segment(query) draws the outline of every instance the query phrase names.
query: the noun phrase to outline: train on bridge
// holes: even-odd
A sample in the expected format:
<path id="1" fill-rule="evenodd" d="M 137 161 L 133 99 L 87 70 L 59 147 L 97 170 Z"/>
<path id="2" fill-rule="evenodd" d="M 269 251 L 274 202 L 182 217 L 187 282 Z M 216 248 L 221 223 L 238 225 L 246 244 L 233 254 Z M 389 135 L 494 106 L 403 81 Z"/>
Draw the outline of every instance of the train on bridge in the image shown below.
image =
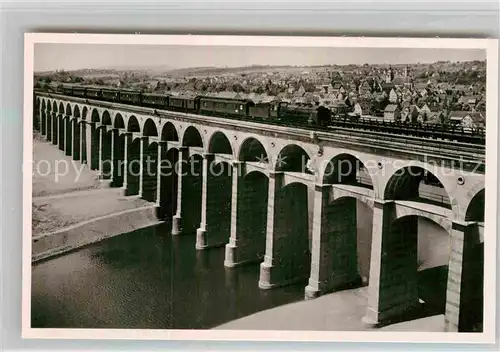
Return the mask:
<path id="1" fill-rule="evenodd" d="M 312 104 L 299 106 L 284 102 L 266 103 L 255 103 L 248 99 L 233 99 L 199 95 L 175 95 L 169 94 L 147 93 L 140 91 L 107 87 L 93 87 L 78 85 L 60 85 L 52 93 L 89 99 L 140 106 L 162 110 L 181 112 L 235 119 L 250 120 L 266 123 L 327 131 L 340 127 L 405 135 L 483 145 L 485 144 L 485 129 L 464 128 L 460 126 L 437 124 L 428 124 L 393 121 L 389 122 L 363 118 L 349 114 L 345 110 Z"/>

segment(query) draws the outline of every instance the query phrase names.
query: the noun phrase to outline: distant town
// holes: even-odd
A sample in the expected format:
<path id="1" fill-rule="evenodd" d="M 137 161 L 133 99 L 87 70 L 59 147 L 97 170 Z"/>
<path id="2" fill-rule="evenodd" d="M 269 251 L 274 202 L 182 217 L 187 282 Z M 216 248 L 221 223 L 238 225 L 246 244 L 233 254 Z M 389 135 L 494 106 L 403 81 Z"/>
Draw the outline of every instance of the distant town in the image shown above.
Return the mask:
<path id="1" fill-rule="evenodd" d="M 486 106 L 486 61 L 455 62 L 439 61 L 431 64 L 426 63 L 389 65 L 379 65 L 283 66 L 208 67 L 177 69 L 154 68 L 136 69 L 86 69 L 70 71 L 35 72 L 35 88 L 45 90 L 57 89 L 62 85 L 75 85 L 109 87 L 176 96 L 204 95 L 232 99 L 248 99 L 257 104 L 262 103 L 287 102 L 294 105 L 313 106 L 324 106 L 330 108 L 344 107 L 349 114 L 386 121 L 396 121 L 449 124 L 458 124 L 464 127 L 485 128 Z"/>

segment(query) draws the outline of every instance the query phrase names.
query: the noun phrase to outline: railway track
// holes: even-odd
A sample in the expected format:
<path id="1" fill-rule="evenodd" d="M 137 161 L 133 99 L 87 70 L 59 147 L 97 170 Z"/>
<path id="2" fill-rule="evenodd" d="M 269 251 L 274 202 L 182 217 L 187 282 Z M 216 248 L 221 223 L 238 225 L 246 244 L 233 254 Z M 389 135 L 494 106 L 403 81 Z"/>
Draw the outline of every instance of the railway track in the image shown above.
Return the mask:
<path id="1" fill-rule="evenodd" d="M 56 96 L 67 99 L 68 98 L 78 101 L 83 100 L 87 103 L 107 108 L 128 108 L 132 107 L 138 110 L 142 110 L 147 113 L 152 113 L 160 116 L 181 114 L 185 117 L 192 115 L 198 118 L 204 116 L 219 120 L 214 122 L 221 122 L 221 117 L 225 122 L 236 121 L 242 121 L 256 124 L 280 127 L 282 133 L 304 138 L 303 131 L 314 132 L 320 140 L 336 141 L 340 143 L 350 143 L 384 149 L 389 149 L 413 151 L 417 154 L 427 154 L 457 160 L 462 160 L 470 162 L 484 162 L 485 152 L 485 144 L 467 143 L 449 139 L 445 139 L 377 131 L 371 129 L 350 127 L 334 125 L 326 127 L 306 125 L 275 120 L 261 120 L 245 117 L 236 117 L 223 114 L 200 114 L 196 112 L 163 110 L 128 104 L 117 103 L 48 93 L 44 92 L 40 95 Z"/>
<path id="2" fill-rule="evenodd" d="M 362 131 L 367 133 L 371 132 L 386 133 L 393 135 L 422 138 L 433 140 L 440 138 L 444 140 L 453 141 L 460 143 L 479 145 L 485 145 L 485 137 L 484 130 L 459 130 L 451 128 L 447 129 L 439 125 L 428 125 L 424 128 L 418 125 L 406 124 L 395 122 L 372 121 L 364 119 L 358 120 L 352 120 L 336 117 L 332 117 L 329 127 L 337 130 L 342 129 Z M 117 104 L 124 106 L 133 106 L 137 108 L 151 109 L 152 110 L 192 113 L 204 116 L 213 116 L 226 118 L 234 120 L 242 120 L 258 122 L 268 124 L 286 125 L 291 127 L 309 129 L 309 125 L 302 123 L 297 123 L 291 118 L 280 116 L 285 120 L 262 119 L 251 117 L 243 117 L 240 115 L 229 115 L 223 112 L 211 111 L 207 112 L 199 111 L 177 111 L 180 109 L 159 109 L 126 102 L 122 102 L 118 103 L 96 98 L 88 98 L 70 95 L 35 91 L 39 94 L 51 96 L 55 95 L 60 97 L 81 99 L 94 102 L 98 105 Z M 322 131 L 324 127 L 314 125 L 313 129 Z"/>

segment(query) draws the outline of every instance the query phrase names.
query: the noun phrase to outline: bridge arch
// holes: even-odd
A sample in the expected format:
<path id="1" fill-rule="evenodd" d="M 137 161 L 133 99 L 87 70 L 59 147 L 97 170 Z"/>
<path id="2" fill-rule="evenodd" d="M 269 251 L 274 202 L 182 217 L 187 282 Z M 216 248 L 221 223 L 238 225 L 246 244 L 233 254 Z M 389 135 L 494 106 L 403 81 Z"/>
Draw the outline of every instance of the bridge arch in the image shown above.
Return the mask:
<path id="1" fill-rule="evenodd" d="M 158 142 L 153 142 L 149 139 L 147 144 L 142 151 L 143 155 L 142 174 L 142 198 L 150 202 L 156 201 L 157 189 L 158 154 Z M 146 125 L 144 131 L 147 132 Z"/>
<path id="2" fill-rule="evenodd" d="M 311 158 L 310 156 L 303 148 L 296 144 L 289 144 L 284 147 L 281 150 L 278 154 L 274 164 L 275 171 L 299 172 L 312 174 L 311 173 L 308 168 L 308 162 Z"/>
<path id="3" fill-rule="evenodd" d="M 474 200 L 474 207 L 476 207 L 480 204 L 476 203 L 478 200 L 477 196 L 479 195 L 484 201 L 485 187 L 484 180 L 479 180 L 472 185 L 465 195 L 461 214 L 459 218 L 465 221 L 473 221 L 465 219 L 470 218 L 472 209 L 471 208 L 472 203 Z M 474 177 L 467 177 L 467 182 L 471 182 L 470 180 Z M 478 213 L 473 213 L 475 214 L 474 218 L 481 214 Z M 484 214 L 480 217 L 484 218 Z M 484 208 L 484 203 L 483 206 Z"/>
<path id="4" fill-rule="evenodd" d="M 86 120 L 87 118 L 88 110 L 87 106 L 84 106 L 82 109 L 82 120 Z"/>
<path id="5" fill-rule="evenodd" d="M 140 125 L 138 120 L 134 115 L 130 115 L 132 116 L 129 116 L 127 124 L 127 131 L 130 132 L 141 132 L 140 127 Z"/>
<path id="6" fill-rule="evenodd" d="M 255 162 L 262 162 L 269 163 L 269 159 L 268 154 L 262 143 L 258 139 L 254 137 L 249 137 L 244 140 L 240 146 L 238 153 L 238 160 L 242 161 Z"/>
<path id="7" fill-rule="evenodd" d="M 266 255 L 275 258 L 279 258 L 279 264 L 283 277 L 280 279 L 287 282 L 301 278 L 305 278 L 309 276 L 311 268 L 311 249 L 312 241 L 309 230 L 310 224 L 308 194 L 308 188 L 304 183 L 293 182 L 279 189 L 275 203 L 276 206 L 274 224 L 272 253 L 266 253 Z"/>
<path id="8" fill-rule="evenodd" d="M 179 141 L 178 133 L 176 128 L 173 123 L 169 122 L 167 122 L 162 126 L 161 133 L 161 140 L 164 141 Z"/>
<path id="9" fill-rule="evenodd" d="M 73 141 L 72 149 L 73 155 L 73 160 L 82 160 L 82 126 L 83 124 L 79 121 L 80 117 L 80 108 L 76 103 L 73 107 L 72 117 Z M 84 127 L 83 132 L 83 139 L 86 139 L 86 131 Z M 84 147 L 86 147 L 86 140 L 84 143 Z"/>
<path id="10" fill-rule="evenodd" d="M 267 223 L 268 195 L 269 183 L 269 179 L 264 173 L 259 170 L 252 170 L 244 176 L 240 191 L 241 195 L 240 199 L 237 204 L 238 208 L 237 217 L 238 215 L 238 222 L 237 240 L 242 243 L 248 243 L 245 259 L 251 262 L 261 262 L 264 258 L 266 247 Z"/>
<path id="11" fill-rule="evenodd" d="M 388 200 L 410 200 L 419 201 L 426 200 L 426 202 L 438 203 L 441 206 L 450 209 L 454 206 L 450 193 L 441 180 L 426 166 L 410 165 L 398 169 L 393 173 L 387 182 L 383 191 L 383 199 Z M 430 197 L 434 197 L 431 192 L 435 192 L 435 199 Z"/>
<path id="12" fill-rule="evenodd" d="M 197 128 L 193 126 L 188 126 L 190 127 L 187 127 L 184 133 L 182 140 L 182 144 L 183 146 L 192 147 L 203 147 L 204 145 L 202 137 L 200 133 Z"/>
<path id="13" fill-rule="evenodd" d="M 110 114 L 106 109 L 102 114 L 102 125 L 112 125 L 112 122 Z"/>
<path id="14" fill-rule="evenodd" d="M 91 114 L 91 122 L 99 122 L 101 121 L 99 113 L 97 109 L 95 108 L 93 108 Z"/>
<path id="15" fill-rule="evenodd" d="M 40 112 L 41 102 L 39 97 L 38 96 L 34 98 L 33 117 L 33 128 L 43 134 L 43 130 L 42 125 L 44 122 L 44 116 L 43 118 Z"/>
<path id="16" fill-rule="evenodd" d="M 81 117 L 80 114 L 80 109 L 78 105 L 76 104 L 75 103 L 73 111 L 73 115 L 75 118 L 79 118 Z"/>
<path id="17" fill-rule="evenodd" d="M 368 167 L 357 157 L 349 153 L 340 153 L 331 158 L 321 169 L 322 181 L 323 184 L 347 184 L 365 187 L 373 190 L 374 188 L 373 176 L 370 172 Z"/>
<path id="18" fill-rule="evenodd" d="M 220 131 L 215 131 L 210 137 L 208 143 L 208 152 L 211 153 L 226 154 L 233 155 L 233 149 L 229 140 L 224 133 Z"/>
<path id="19" fill-rule="evenodd" d="M 484 282 L 484 239 L 485 195 L 485 189 L 483 188 L 474 195 L 466 210 L 465 217 L 466 221 L 476 222 L 467 233 L 467 241 L 464 245 L 463 251 L 462 284 L 460 295 L 465 304 L 461 305 L 460 310 L 459 331 L 483 331 Z"/>
<path id="20" fill-rule="evenodd" d="M 186 172 L 182 177 L 185 182 L 185 186 L 183 186 L 182 192 L 183 201 L 185 204 L 186 209 L 190 210 L 183 213 L 183 227 L 182 231 L 187 234 L 196 232 L 199 227 L 201 222 L 203 178 L 204 171 L 203 168 L 203 157 L 198 154 L 193 154 L 187 159 Z"/>
<path id="21" fill-rule="evenodd" d="M 157 127 L 155 123 L 152 119 L 148 118 L 144 123 L 142 131 L 143 131 L 143 136 L 158 136 L 158 134 Z"/>
<path id="22" fill-rule="evenodd" d="M 447 296 L 448 276 L 448 266 L 450 261 L 451 247 L 451 227 L 441 221 L 434 222 L 440 218 L 418 214 L 410 214 L 399 217 L 391 222 L 387 234 L 384 238 L 384 257 L 382 261 L 383 271 L 391 273 L 390 287 L 400 294 L 386 298 L 400 302 L 407 302 L 409 309 L 420 303 L 422 310 L 429 315 L 444 314 Z M 381 286 L 383 291 L 387 284 L 382 281 Z"/>
<path id="23" fill-rule="evenodd" d="M 451 233 L 452 227 L 451 210 L 445 214 L 447 215 L 433 213 L 428 211 L 426 211 L 403 205 L 396 205 L 397 211 L 395 220 L 397 220 L 406 217 L 412 217 L 410 216 L 421 218 L 430 221 L 446 231 L 448 234 Z"/>
<path id="24" fill-rule="evenodd" d="M 483 188 L 474 195 L 469 204 L 466 210 L 465 217 L 465 221 L 471 221 L 484 222 L 485 212 L 485 189 Z"/>
<path id="25" fill-rule="evenodd" d="M 66 112 L 64 113 L 68 116 L 72 116 L 72 114 L 73 116 L 71 107 L 70 103 L 67 103 L 66 108 Z"/>
<path id="26" fill-rule="evenodd" d="M 123 129 L 125 128 L 125 125 L 124 120 L 121 114 L 120 113 L 116 113 L 113 120 L 113 126 L 114 128 Z"/>
<path id="27" fill-rule="evenodd" d="M 231 233 L 232 185 L 233 170 L 232 166 L 229 162 L 225 161 L 217 161 L 209 163 L 206 171 L 207 175 L 206 197 L 207 201 L 207 218 L 209 230 L 209 237 L 208 241 L 214 243 L 227 243 L 230 237 Z"/>
<path id="28" fill-rule="evenodd" d="M 159 217 L 162 219 L 168 219 L 172 217 L 176 214 L 177 210 L 178 186 L 178 172 L 176 172 L 176 167 L 178 166 L 179 154 L 178 149 L 174 148 L 170 148 L 170 149 L 162 151 L 161 160 L 162 160 L 160 165 L 161 169 L 160 173 L 161 181 L 160 180 Z"/>

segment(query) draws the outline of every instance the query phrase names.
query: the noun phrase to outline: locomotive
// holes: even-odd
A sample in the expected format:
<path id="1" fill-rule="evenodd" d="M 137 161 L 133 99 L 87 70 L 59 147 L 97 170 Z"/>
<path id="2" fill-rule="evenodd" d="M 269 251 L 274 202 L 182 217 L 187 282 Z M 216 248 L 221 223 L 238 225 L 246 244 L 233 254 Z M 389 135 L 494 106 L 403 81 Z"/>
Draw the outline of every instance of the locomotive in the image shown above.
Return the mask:
<path id="1" fill-rule="evenodd" d="M 96 100 L 147 107 L 157 109 L 236 119 L 254 120 L 265 123 L 279 124 L 294 127 L 304 127 L 325 130 L 331 130 L 336 127 L 382 132 L 422 137 L 443 139 L 461 142 L 485 145 L 485 129 L 467 129 L 460 126 L 445 126 L 441 124 L 426 124 L 395 121 L 390 122 L 365 119 L 335 108 L 330 108 L 317 104 L 294 104 L 283 102 L 256 103 L 249 99 L 236 99 L 197 95 L 182 94 L 178 95 L 169 94 L 147 93 L 136 90 L 117 88 L 70 85 L 63 85 L 57 87 L 54 93 Z"/>

